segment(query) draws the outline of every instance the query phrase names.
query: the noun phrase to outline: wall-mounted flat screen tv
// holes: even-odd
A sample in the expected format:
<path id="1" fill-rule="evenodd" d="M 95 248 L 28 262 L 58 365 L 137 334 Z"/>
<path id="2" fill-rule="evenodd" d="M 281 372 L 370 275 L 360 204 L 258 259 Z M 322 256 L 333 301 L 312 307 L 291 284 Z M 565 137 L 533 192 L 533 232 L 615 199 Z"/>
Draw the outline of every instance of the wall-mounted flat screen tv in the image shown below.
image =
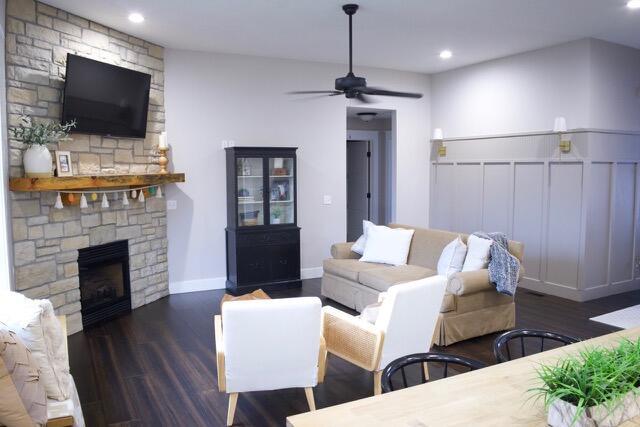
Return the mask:
<path id="1" fill-rule="evenodd" d="M 77 125 L 73 132 L 121 137 L 144 138 L 146 133 L 148 107 L 151 75 L 74 55 L 68 54 L 67 59 L 62 121 L 64 123 L 76 119 Z"/>

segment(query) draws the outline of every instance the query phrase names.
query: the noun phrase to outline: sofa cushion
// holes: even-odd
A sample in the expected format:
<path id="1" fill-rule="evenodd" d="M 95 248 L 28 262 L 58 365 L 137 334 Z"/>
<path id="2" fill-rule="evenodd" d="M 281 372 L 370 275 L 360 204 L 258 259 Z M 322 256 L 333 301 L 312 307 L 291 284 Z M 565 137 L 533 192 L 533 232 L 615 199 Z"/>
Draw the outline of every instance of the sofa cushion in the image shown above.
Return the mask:
<path id="1" fill-rule="evenodd" d="M 435 275 L 437 273 L 433 270 L 415 265 L 390 266 L 382 267 L 376 264 L 376 268 L 364 270 L 359 275 L 359 282 L 364 285 L 372 288 L 381 292 L 387 291 L 390 286 L 397 284 L 421 279 Z"/>
<path id="2" fill-rule="evenodd" d="M 359 280 L 359 274 L 363 271 L 381 267 L 381 264 L 362 262 L 356 259 L 328 259 L 323 261 L 323 268 L 325 272 L 347 279 L 358 282 Z"/>
<path id="3" fill-rule="evenodd" d="M 390 224 L 389 227 L 394 228 L 411 228 L 415 229 L 408 257 L 407 264 L 420 266 L 434 270 L 436 270 L 438 261 L 444 248 L 453 240 L 457 238 L 460 234 L 447 231 L 410 227 L 405 225 L 395 224 Z M 463 242 L 466 242 L 466 235 L 461 235 Z"/>

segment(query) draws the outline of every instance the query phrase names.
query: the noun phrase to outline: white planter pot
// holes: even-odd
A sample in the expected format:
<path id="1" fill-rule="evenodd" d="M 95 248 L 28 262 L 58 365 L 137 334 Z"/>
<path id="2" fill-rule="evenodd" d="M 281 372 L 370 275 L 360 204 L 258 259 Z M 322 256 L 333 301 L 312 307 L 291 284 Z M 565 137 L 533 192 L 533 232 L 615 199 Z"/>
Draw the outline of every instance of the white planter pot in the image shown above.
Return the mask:
<path id="1" fill-rule="evenodd" d="M 52 158 L 51 154 L 46 146 L 33 144 L 23 153 L 23 163 L 26 177 L 52 177 Z"/>
<path id="2" fill-rule="evenodd" d="M 549 408 L 547 420 L 548 424 L 552 427 L 614 427 L 619 425 L 630 419 L 640 415 L 640 396 L 630 391 L 620 403 L 612 408 L 607 408 L 604 404 L 589 408 L 572 424 L 577 408 L 573 405 L 564 401 L 555 401 Z"/>
<path id="3" fill-rule="evenodd" d="M 281 222 L 280 218 L 272 218 L 271 224 L 280 224 L 280 220 Z"/>

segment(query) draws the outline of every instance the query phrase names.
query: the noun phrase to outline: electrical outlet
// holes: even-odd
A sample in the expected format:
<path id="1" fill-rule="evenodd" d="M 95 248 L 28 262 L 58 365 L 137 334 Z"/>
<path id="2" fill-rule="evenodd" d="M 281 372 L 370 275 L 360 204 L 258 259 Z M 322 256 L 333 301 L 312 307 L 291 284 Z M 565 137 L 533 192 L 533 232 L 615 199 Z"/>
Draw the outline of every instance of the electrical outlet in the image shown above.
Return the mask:
<path id="1" fill-rule="evenodd" d="M 167 200 L 167 210 L 176 210 L 177 208 L 177 200 Z"/>
<path id="2" fill-rule="evenodd" d="M 331 195 L 324 195 L 323 198 L 323 204 L 326 205 L 331 205 L 332 203 L 332 199 Z"/>
<path id="3" fill-rule="evenodd" d="M 635 262 L 634 267 L 635 273 L 636 275 L 640 275 L 640 256 L 636 256 L 635 258 Z"/>

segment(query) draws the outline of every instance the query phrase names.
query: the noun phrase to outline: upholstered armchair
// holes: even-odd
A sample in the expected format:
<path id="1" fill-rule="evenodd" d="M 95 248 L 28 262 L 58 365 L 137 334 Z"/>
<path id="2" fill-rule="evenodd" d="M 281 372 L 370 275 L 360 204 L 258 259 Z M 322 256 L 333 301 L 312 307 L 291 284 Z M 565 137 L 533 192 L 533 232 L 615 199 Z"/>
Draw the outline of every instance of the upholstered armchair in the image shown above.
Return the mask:
<path id="1" fill-rule="evenodd" d="M 222 307 L 222 315 L 215 316 L 215 341 L 217 360 L 218 389 L 229 394 L 227 425 L 232 425 L 237 401 L 239 393 L 290 388 L 304 388 L 310 410 L 315 410 L 315 406 L 312 388 L 323 380 L 326 352 L 321 334 L 321 301 L 316 297 L 225 302 Z"/>
<path id="2" fill-rule="evenodd" d="M 443 276 L 433 276 L 428 278 L 391 286 L 382 300 L 374 324 L 331 307 L 324 307 L 322 326 L 328 352 L 360 367 L 374 373 L 374 394 L 381 394 L 381 374 L 386 365 L 397 358 L 411 354 L 429 351 L 445 292 L 446 280 Z"/>

